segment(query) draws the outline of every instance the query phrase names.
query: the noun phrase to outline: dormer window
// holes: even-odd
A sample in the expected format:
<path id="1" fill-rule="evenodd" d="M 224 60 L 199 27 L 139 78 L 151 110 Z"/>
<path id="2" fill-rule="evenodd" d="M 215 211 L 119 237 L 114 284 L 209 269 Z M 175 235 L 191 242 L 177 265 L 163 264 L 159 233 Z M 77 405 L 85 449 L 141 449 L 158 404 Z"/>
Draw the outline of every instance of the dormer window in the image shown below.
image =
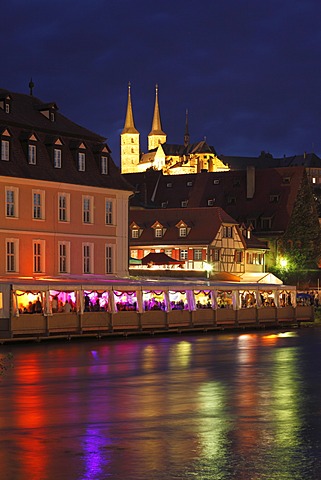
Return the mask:
<path id="1" fill-rule="evenodd" d="M 208 199 L 207 204 L 209 206 L 214 206 L 215 202 L 215 201 L 214 197 L 213 199 Z"/>
<path id="2" fill-rule="evenodd" d="M 46 117 L 49 121 L 54 122 L 56 118 L 56 110 L 58 110 L 58 108 L 56 104 L 54 103 L 49 103 L 47 104 L 41 104 L 40 106 L 36 107 L 39 110 L 42 115 Z"/>
<path id="3" fill-rule="evenodd" d="M 186 187 L 192 187 L 193 183 L 192 181 L 188 181 L 186 185 L 188 186 Z"/>
<path id="4" fill-rule="evenodd" d="M 273 195 L 270 195 L 270 202 L 273 203 L 277 203 L 279 200 L 279 195 L 275 194 L 271 194 Z"/>
<path id="5" fill-rule="evenodd" d="M 85 170 L 85 168 L 86 156 L 84 152 L 78 152 L 78 171 L 80 171 L 84 172 Z"/>
<path id="6" fill-rule="evenodd" d="M 37 149 L 36 144 L 29 144 L 28 147 L 28 163 L 31 165 L 36 165 L 37 155 Z"/>
<path id="7" fill-rule="evenodd" d="M 220 179 L 214 179 L 213 182 L 214 185 L 218 185 L 220 183 L 219 180 Z"/>
<path id="8" fill-rule="evenodd" d="M 167 208 L 168 202 L 162 202 L 161 205 L 162 208 Z"/>
<path id="9" fill-rule="evenodd" d="M 61 168 L 61 166 L 62 152 L 60 148 L 54 148 L 54 168 Z"/>
<path id="10" fill-rule="evenodd" d="M 284 185 L 285 184 L 290 184 L 291 178 L 289 177 L 283 177 L 282 181 Z"/>
<path id="11" fill-rule="evenodd" d="M 185 227 L 180 227 L 179 230 L 179 237 L 186 237 L 187 235 L 187 228 Z"/>
<path id="12" fill-rule="evenodd" d="M 137 229 L 132 229 L 132 238 L 139 238 L 139 230 Z"/>
<path id="13" fill-rule="evenodd" d="M 170 182 L 169 181 L 166 185 L 167 188 L 172 188 L 172 183 Z"/>
<path id="14" fill-rule="evenodd" d="M 155 228 L 155 237 L 157 238 L 161 238 L 163 235 L 163 229 L 161 228 Z"/>
<path id="15" fill-rule="evenodd" d="M 10 95 L 5 95 L 0 98 L 0 108 L 5 111 L 6 114 L 9 114 L 11 110 L 11 99 Z"/>
<path id="16" fill-rule="evenodd" d="M 108 174 L 108 157 L 106 156 L 101 156 L 101 174 L 106 175 Z"/>
<path id="17" fill-rule="evenodd" d="M 261 220 L 261 229 L 264 230 L 270 230 L 272 226 L 272 218 L 270 217 L 262 217 Z"/>
<path id="18" fill-rule="evenodd" d="M 0 139 L 1 137 L 1 160 L 5 161 L 9 161 L 10 159 L 10 134 L 8 130 L 6 128 L 2 133 Z"/>
<path id="19" fill-rule="evenodd" d="M 181 201 L 181 207 L 185 208 L 185 206 L 186 208 L 188 204 L 188 200 L 185 200 Z"/>

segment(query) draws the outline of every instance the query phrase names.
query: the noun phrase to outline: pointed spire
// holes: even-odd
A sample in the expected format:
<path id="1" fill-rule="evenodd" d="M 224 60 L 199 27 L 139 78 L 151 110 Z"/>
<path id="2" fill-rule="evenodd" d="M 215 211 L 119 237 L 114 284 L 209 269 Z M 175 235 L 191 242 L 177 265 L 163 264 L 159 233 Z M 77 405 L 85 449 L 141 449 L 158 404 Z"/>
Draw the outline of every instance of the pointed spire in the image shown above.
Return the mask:
<path id="1" fill-rule="evenodd" d="M 129 81 L 128 86 L 128 99 L 126 115 L 125 124 L 122 133 L 139 133 L 136 129 L 135 127 L 133 113 L 132 109 L 131 94 L 131 85 Z"/>
<path id="2" fill-rule="evenodd" d="M 188 109 L 186 109 L 186 118 L 185 125 L 184 142 L 184 146 L 187 147 L 190 143 L 190 138 L 188 126 Z"/>
<path id="3" fill-rule="evenodd" d="M 152 124 L 152 129 L 149 135 L 165 135 L 165 134 L 162 130 L 162 129 L 159 106 L 158 99 L 158 86 L 156 83 L 155 92 L 155 102 L 153 119 Z"/>

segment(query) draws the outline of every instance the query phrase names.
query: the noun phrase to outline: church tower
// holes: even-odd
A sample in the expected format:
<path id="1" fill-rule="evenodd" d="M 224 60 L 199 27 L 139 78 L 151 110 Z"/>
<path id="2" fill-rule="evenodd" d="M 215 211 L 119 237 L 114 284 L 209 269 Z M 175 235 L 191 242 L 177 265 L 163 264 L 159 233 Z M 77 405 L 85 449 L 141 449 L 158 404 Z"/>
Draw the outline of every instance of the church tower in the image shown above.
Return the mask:
<path id="1" fill-rule="evenodd" d="M 153 116 L 152 129 L 148 136 L 148 150 L 152 150 L 158 147 L 158 145 L 166 142 L 166 134 L 162 130 L 158 100 L 158 85 L 156 85 L 155 100 L 154 114 Z"/>
<path id="2" fill-rule="evenodd" d="M 128 96 L 127 109 L 125 123 L 124 128 L 121 133 L 121 174 L 130 173 L 137 173 L 137 166 L 139 163 L 140 155 L 139 138 L 140 134 L 135 127 L 133 113 L 132 109 L 131 94 L 131 86 L 129 82 L 128 87 Z"/>

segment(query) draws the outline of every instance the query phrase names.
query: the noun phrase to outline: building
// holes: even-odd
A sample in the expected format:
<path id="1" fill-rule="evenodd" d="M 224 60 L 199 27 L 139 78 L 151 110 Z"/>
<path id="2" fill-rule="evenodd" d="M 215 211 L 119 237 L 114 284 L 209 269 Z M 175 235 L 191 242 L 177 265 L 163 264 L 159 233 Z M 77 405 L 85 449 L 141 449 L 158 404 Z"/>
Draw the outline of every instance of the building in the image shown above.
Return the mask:
<path id="1" fill-rule="evenodd" d="M 267 245 L 254 238 L 249 229 L 241 228 L 238 223 L 220 207 L 206 207 L 202 208 L 136 209 L 131 209 L 129 214 L 130 220 L 129 228 L 130 256 L 135 259 L 142 259 L 151 253 L 164 253 L 171 259 L 182 261 L 184 271 L 199 271 L 204 272 L 210 266 L 213 272 L 225 272 L 237 275 L 252 272 L 260 273 L 265 271 L 264 259 Z"/>
<path id="2" fill-rule="evenodd" d="M 239 226 L 253 232 L 256 238 L 267 243 L 269 248 L 266 258 L 266 266 L 267 270 L 279 264 L 284 253 L 293 247 L 305 252 L 309 257 L 309 263 L 312 263 L 312 258 L 317 261 L 320 254 L 320 229 L 315 204 L 304 166 L 258 169 L 249 166 L 246 170 L 238 170 L 226 172 L 202 172 L 198 174 L 176 175 L 169 177 L 161 172 L 151 171 L 139 174 L 130 174 L 125 176 L 133 186 L 136 193 L 131 202 L 131 209 L 148 209 L 161 208 L 165 210 L 183 208 L 187 210 L 195 208 L 220 207 L 237 222 Z M 145 211 L 144 215 L 148 217 L 149 213 Z"/>
<path id="3" fill-rule="evenodd" d="M 121 134 L 121 170 L 122 174 L 143 172 L 149 169 L 158 170 L 167 175 L 173 175 L 191 173 L 198 173 L 205 169 L 209 171 L 228 171 L 229 167 L 218 158 L 215 149 L 204 140 L 191 144 L 188 126 L 188 112 L 186 112 L 186 119 L 184 139 L 184 144 L 171 144 L 167 143 L 167 136 L 164 132 L 162 126 L 159 103 L 158 87 L 156 84 L 154 109 L 151 132 L 148 135 L 148 152 L 142 153 L 140 147 L 140 135 L 135 125 L 131 95 L 131 87 L 129 83 L 128 90 L 128 98 L 124 129 Z"/>
<path id="4" fill-rule="evenodd" d="M 76 124 L 60 114 L 56 103 L 45 103 L 31 95 L 20 94 L 0 89 L 0 134 L 1 148 L 0 171 L 0 196 L 3 205 L 0 217 L 0 277 L 12 278 L 17 277 L 42 277 L 103 275 L 124 275 L 128 273 L 128 198 L 133 192 L 112 160 L 110 150 L 104 138 Z"/>

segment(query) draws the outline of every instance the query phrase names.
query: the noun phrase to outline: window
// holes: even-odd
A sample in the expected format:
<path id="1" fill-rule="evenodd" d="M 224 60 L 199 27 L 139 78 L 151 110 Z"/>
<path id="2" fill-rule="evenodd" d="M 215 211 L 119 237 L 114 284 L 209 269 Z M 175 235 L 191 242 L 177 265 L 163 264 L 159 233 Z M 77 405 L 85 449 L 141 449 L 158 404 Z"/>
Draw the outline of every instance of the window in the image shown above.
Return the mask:
<path id="1" fill-rule="evenodd" d="M 88 274 L 93 273 L 93 253 L 92 255 L 93 248 L 93 244 L 88 243 L 84 243 L 83 246 L 83 272 L 84 274 Z"/>
<path id="2" fill-rule="evenodd" d="M 67 222 L 71 219 L 69 217 L 70 207 L 70 195 L 65 193 L 59 193 L 58 196 L 58 220 L 61 222 Z"/>
<path id="3" fill-rule="evenodd" d="M 44 270 L 44 263 L 45 245 L 44 241 L 34 241 L 33 244 L 33 272 L 36 273 L 42 273 Z"/>
<path id="4" fill-rule="evenodd" d="M 85 171 L 85 162 L 86 158 L 85 153 L 81 152 L 78 152 L 78 170 L 81 171 Z"/>
<path id="5" fill-rule="evenodd" d="M 106 199 L 105 204 L 105 221 L 106 225 L 110 225 L 113 224 L 113 202 L 109 200 Z"/>
<path id="6" fill-rule="evenodd" d="M 223 226 L 223 238 L 232 238 L 232 227 L 230 226 Z"/>
<path id="7" fill-rule="evenodd" d="M 212 261 L 214 262 L 218 262 L 220 258 L 220 249 L 213 249 L 212 252 Z"/>
<path id="8" fill-rule="evenodd" d="M 1 160 L 8 161 L 9 161 L 10 151 L 10 145 L 8 140 L 1 140 Z"/>
<path id="9" fill-rule="evenodd" d="M 215 202 L 215 199 L 208 199 L 207 203 L 209 207 L 210 206 L 213 206 Z"/>
<path id="10" fill-rule="evenodd" d="M 171 184 L 170 182 L 166 184 L 167 189 L 168 188 L 172 188 L 172 182 Z"/>
<path id="11" fill-rule="evenodd" d="M 188 201 L 186 200 L 182 201 L 181 202 L 181 207 L 184 207 L 182 208 L 187 207 L 188 203 Z"/>
<path id="12" fill-rule="evenodd" d="M 83 196 L 83 223 L 90 224 L 94 223 L 93 222 L 93 198 L 90 196 Z"/>
<path id="13" fill-rule="evenodd" d="M 187 260 L 188 256 L 188 250 L 186 249 L 181 249 L 180 252 L 180 260 Z"/>
<path id="14" fill-rule="evenodd" d="M 18 240 L 16 239 L 7 239 L 6 242 L 6 271 L 9 272 L 17 272 L 18 270 L 18 253 L 19 249 L 18 245 Z"/>
<path id="15" fill-rule="evenodd" d="M 101 159 L 101 173 L 105 175 L 109 174 L 108 173 L 108 157 L 106 156 L 102 156 Z"/>
<path id="16" fill-rule="evenodd" d="M 263 230 L 267 230 L 271 229 L 272 223 L 272 219 L 270 218 L 261 218 L 261 229 Z"/>
<path id="17" fill-rule="evenodd" d="M 259 265 L 263 265 L 264 257 L 265 256 L 261 253 L 256 253 L 248 252 L 247 255 L 247 262 L 248 264 Z"/>
<path id="18" fill-rule="evenodd" d="M 29 144 L 28 147 L 28 163 L 31 165 L 36 165 L 36 151 L 37 153 L 36 145 L 32 144 Z"/>
<path id="19" fill-rule="evenodd" d="M 243 259 L 243 252 L 241 250 L 237 250 L 235 253 L 235 262 L 238 263 L 242 263 Z"/>
<path id="20" fill-rule="evenodd" d="M 58 242 L 58 272 L 61 273 L 69 273 L 70 271 L 70 242 Z"/>
<path id="21" fill-rule="evenodd" d="M 236 203 L 236 197 L 234 196 L 228 196 L 227 201 L 228 204 L 231 205 L 235 205 Z"/>
<path id="22" fill-rule="evenodd" d="M 172 257 L 172 249 L 165 249 L 165 254 L 169 256 L 170 257 Z"/>
<path id="23" fill-rule="evenodd" d="M 168 202 L 162 202 L 161 205 L 162 208 L 167 208 Z"/>
<path id="24" fill-rule="evenodd" d="M 33 191 L 33 219 L 43 219 L 44 217 L 44 191 Z"/>
<path id="25" fill-rule="evenodd" d="M 106 245 L 106 250 L 105 248 L 106 253 L 105 260 L 105 268 L 106 274 L 107 274 L 113 273 L 113 247 L 108 245 Z"/>
<path id="26" fill-rule="evenodd" d="M 194 182 L 188 181 L 186 185 L 189 187 L 192 187 L 193 183 Z"/>
<path id="27" fill-rule="evenodd" d="M 5 196 L 6 194 L 5 201 L 5 213 L 6 217 L 11 217 L 15 218 L 18 217 L 18 189 L 14 187 L 6 187 Z"/>
<path id="28" fill-rule="evenodd" d="M 10 104 L 8 103 L 6 103 L 5 108 L 5 110 L 7 114 L 10 113 Z"/>
<path id="29" fill-rule="evenodd" d="M 213 182 L 214 185 L 216 185 L 220 183 L 219 180 L 220 179 L 214 179 Z"/>
<path id="30" fill-rule="evenodd" d="M 61 149 L 57 148 L 55 148 L 54 151 L 54 168 L 61 168 L 61 165 L 62 153 Z"/>
<path id="31" fill-rule="evenodd" d="M 139 230 L 137 229 L 132 229 L 132 238 L 139 238 Z"/>
<path id="32" fill-rule="evenodd" d="M 182 237 L 186 237 L 187 235 L 187 228 L 185 227 L 180 227 L 179 230 L 179 236 Z"/>
<path id="33" fill-rule="evenodd" d="M 277 203 L 279 200 L 279 195 L 275 194 L 271 194 L 273 195 L 270 195 L 270 202 L 273 203 Z"/>
<path id="34" fill-rule="evenodd" d="M 194 249 L 194 261 L 201 261 L 202 259 L 202 249 Z"/>
<path id="35" fill-rule="evenodd" d="M 163 229 L 161 228 L 155 228 L 155 237 L 157 238 L 161 238 L 163 234 Z"/>

